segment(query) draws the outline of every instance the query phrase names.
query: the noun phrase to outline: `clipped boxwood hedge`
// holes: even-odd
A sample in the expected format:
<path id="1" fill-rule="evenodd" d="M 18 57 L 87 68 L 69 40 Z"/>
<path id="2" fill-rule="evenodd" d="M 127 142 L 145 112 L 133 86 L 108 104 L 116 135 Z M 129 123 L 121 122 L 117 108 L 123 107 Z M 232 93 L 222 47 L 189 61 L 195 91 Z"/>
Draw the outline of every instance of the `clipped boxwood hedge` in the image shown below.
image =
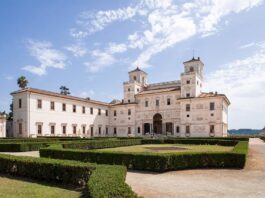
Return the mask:
<path id="1" fill-rule="evenodd" d="M 149 153 L 109 152 L 89 150 L 67 149 L 60 149 L 44 148 L 40 149 L 40 155 L 43 157 L 49 157 L 59 159 L 69 159 L 81 161 L 86 162 L 94 162 L 100 164 L 125 165 L 129 169 L 137 170 L 154 171 L 161 172 L 171 170 L 175 170 L 197 168 L 242 168 L 244 167 L 248 150 L 248 141 L 238 141 L 234 148 L 231 152 L 213 152 L 205 153 L 195 152 L 166 154 L 158 153 Z M 221 144 L 225 144 L 222 141 Z"/>
<path id="2" fill-rule="evenodd" d="M 90 175 L 95 168 L 95 165 L 75 161 L 63 160 L 58 160 L 45 158 L 23 157 L 14 156 L 1 154 L 0 157 L 0 173 L 13 175 L 14 176 L 18 176 L 40 180 L 51 181 L 66 184 L 70 184 L 75 185 L 82 186 L 86 185 Z"/>
<path id="3" fill-rule="evenodd" d="M 34 151 L 38 150 L 42 147 L 46 147 L 47 145 L 47 143 L 37 142 L 23 142 L 21 143 L 0 143 L 0 152 L 17 152 Z"/>
<path id="4" fill-rule="evenodd" d="M 134 198 L 138 196 L 132 191 L 131 187 L 126 184 L 125 182 L 126 174 L 127 170 L 125 166 L 112 165 L 97 165 L 95 170 L 92 173 L 88 182 L 87 186 L 88 190 L 87 193 L 87 197 L 96 198 L 108 197 L 123 198 Z"/>
<path id="5" fill-rule="evenodd" d="M 169 139 L 146 139 L 142 140 L 142 144 L 194 144 L 199 145 L 197 144 L 204 145 L 213 145 L 230 146 L 235 146 L 238 142 L 238 140 L 234 140 L 218 139 L 205 139 L 197 138 L 199 139 L 187 138 L 171 138 Z"/>
<path id="6" fill-rule="evenodd" d="M 141 139 L 131 138 L 133 139 L 128 139 L 122 140 L 124 139 L 118 140 L 93 140 L 84 142 L 78 142 L 64 143 L 63 146 L 64 148 L 79 149 L 88 149 L 86 150 L 92 149 L 109 148 L 125 146 L 136 145 L 140 145 L 142 140 Z"/>

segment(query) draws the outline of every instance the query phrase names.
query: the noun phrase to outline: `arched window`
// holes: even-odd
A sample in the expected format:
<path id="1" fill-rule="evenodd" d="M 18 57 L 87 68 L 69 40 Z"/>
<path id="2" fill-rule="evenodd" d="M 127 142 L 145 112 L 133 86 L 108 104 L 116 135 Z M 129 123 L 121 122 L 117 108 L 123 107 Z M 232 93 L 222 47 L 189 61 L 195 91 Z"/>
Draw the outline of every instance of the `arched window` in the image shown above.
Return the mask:
<path id="1" fill-rule="evenodd" d="M 192 67 L 190 67 L 190 72 L 194 72 L 194 68 Z"/>

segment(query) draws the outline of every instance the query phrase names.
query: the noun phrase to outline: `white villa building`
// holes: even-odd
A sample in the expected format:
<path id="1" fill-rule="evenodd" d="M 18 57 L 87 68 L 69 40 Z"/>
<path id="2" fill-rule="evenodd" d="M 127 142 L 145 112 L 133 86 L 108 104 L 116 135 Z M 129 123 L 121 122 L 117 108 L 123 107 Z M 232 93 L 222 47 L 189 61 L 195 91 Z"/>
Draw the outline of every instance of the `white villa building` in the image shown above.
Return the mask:
<path id="1" fill-rule="evenodd" d="M 27 88 L 11 93 L 14 102 L 13 131 L 15 137 L 57 136 L 79 136 L 83 137 L 104 136 L 148 136 L 153 135 L 157 136 L 164 135 L 186 137 L 203 137 L 216 136 L 220 137 L 227 136 L 228 122 L 228 107 L 230 103 L 227 97 L 223 94 L 219 94 L 216 92 L 204 93 L 201 91 L 203 83 L 203 71 L 204 65 L 198 56 L 198 59 L 192 58 L 191 60 L 184 62 L 185 71 L 180 75 L 180 80 L 151 84 L 147 84 L 147 73 L 138 68 L 129 72 L 129 80 L 123 84 L 124 97 L 122 101 L 116 100 L 108 103 L 61 94 L 32 88 Z"/>

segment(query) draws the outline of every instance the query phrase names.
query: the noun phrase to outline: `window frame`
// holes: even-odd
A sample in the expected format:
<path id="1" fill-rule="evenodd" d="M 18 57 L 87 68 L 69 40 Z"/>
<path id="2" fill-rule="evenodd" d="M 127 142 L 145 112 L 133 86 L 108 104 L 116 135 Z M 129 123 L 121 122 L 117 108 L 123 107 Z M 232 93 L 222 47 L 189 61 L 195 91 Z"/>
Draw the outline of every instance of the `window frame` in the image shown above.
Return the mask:
<path id="1" fill-rule="evenodd" d="M 210 111 L 214 111 L 215 109 L 215 102 L 210 102 L 210 108 L 209 106 Z"/>
<path id="2" fill-rule="evenodd" d="M 18 103 L 19 101 L 19 107 L 21 110 L 22 106 L 22 99 L 20 97 Z"/>
<path id="3" fill-rule="evenodd" d="M 50 101 L 50 109 L 51 111 L 55 111 L 55 102 L 54 101 Z"/>
<path id="4" fill-rule="evenodd" d="M 54 125 L 50 125 L 50 131 L 51 135 L 55 135 L 55 125 L 53 124 Z"/>
<path id="5" fill-rule="evenodd" d="M 62 111 L 65 112 L 66 112 L 66 103 L 62 103 Z"/>
<path id="6" fill-rule="evenodd" d="M 42 100 L 41 99 L 37 99 L 37 109 L 42 109 Z"/>

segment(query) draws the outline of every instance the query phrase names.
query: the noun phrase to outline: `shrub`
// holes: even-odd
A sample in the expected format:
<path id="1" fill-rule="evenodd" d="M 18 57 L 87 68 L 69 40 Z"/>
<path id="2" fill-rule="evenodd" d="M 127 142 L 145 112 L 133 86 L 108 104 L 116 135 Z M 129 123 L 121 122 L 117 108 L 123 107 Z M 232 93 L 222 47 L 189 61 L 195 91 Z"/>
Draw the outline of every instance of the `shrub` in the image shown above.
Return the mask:
<path id="1" fill-rule="evenodd" d="M 38 150 L 42 147 L 46 147 L 48 144 L 46 143 L 36 142 L 24 142 L 20 143 L 0 143 L 0 151 L 3 152 L 17 152 L 34 151 Z"/>
<path id="2" fill-rule="evenodd" d="M 196 168 L 243 168 L 245 164 L 248 147 L 248 141 L 239 141 L 231 152 L 220 152 L 202 153 L 198 152 L 180 153 L 167 154 L 157 153 L 159 154 L 151 153 L 135 153 L 113 152 L 95 151 L 91 150 L 63 149 L 57 149 L 45 148 L 40 149 L 40 155 L 44 157 L 49 157 L 59 159 L 69 159 L 81 161 L 86 162 L 92 162 L 102 164 L 125 165 L 129 169 L 137 170 L 154 171 L 161 172 L 169 170 L 174 170 Z"/>
<path id="3" fill-rule="evenodd" d="M 85 142 L 75 142 L 67 143 L 63 144 L 63 147 L 66 148 L 83 149 L 95 149 L 106 148 L 119 147 L 124 146 L 137 145 L 141 144 L 141 139 L 128 139 L 124 140 L 93 140 Z"/>
<path id="4" fill-rule="evenodd" d="M 95 170 L 92 173 L 89 180 L 87 185 L 88 187 L 88 197 L 95 198 L 109 197 L 122 198 L 132 198 L 137 197 L 137 196 L 127 184 L 125 183 L 126 173 L 127 172 L 126 167 L 123 166 L 97 165 Z"/>
<path id="5" fill-rule="evenodd" d="M 43 158 L 23 157 L 14 156 L 1 154 L 0 157 L 0 173 L 11 174 L 9 175 L 19 176 L 41 180 L 52 181 L 61 183 L 66 184 L 70 184 L 82 186 L 86 185 L 86 184 L 93 169 L 95 169 L 95 165 L 75 161 L 59 160 Z"/>

